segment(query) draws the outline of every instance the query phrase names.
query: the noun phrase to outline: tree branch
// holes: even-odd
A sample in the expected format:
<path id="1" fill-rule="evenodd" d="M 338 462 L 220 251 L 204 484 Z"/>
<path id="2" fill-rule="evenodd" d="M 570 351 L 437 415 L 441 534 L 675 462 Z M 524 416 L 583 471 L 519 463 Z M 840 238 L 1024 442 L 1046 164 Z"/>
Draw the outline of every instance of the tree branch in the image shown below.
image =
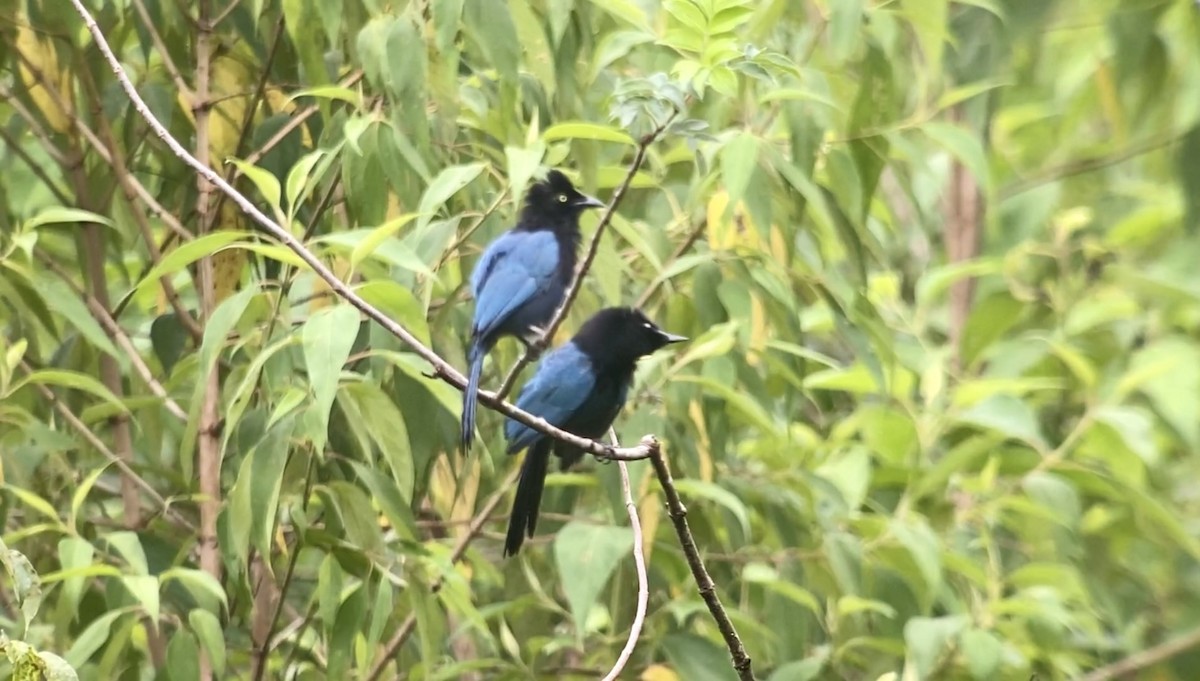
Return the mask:
<path id="1" fill-rule="evenodd" d="M 686 518 L 687 511 L 677 492 L 665 458 L 657 442 L 654 442 L 650 459 L 665 495 L 669 515 L 675 527 L 683 552 L 699 588 L 699 592 L 716 622 L 730 652 L 735 670 L 742 681 L 754 681 L 751 661 L 733 624 L 721 603 L 714 584 L 703 562 Z"/>
<path id="2" fill-rule="evenodd" d="M 615 681 L 622 672 L 632 655 L 644 624 L 649 594 L 648 579 L 643 544 L 643 535 L 636 504 L 633 495 L 626 462 L 620 460 L 617 465 L 621 479 L 622 492 L 633 535 L 633 554 L 638 582 L 637 602 L 635 616 L 626 643 L 612 668 L 602 681 Z M 620 446 L 614 429 L 610 427 L 609 432 L 610 441 L 615 448 Z"/>
<path id="3" fill-rule="evenodd" d="M 1200 645 L 1200 627 L 1172 640 L 1167 641 L 1145 650 L 1134 653 L 1123 659 L 1095 670 L 1080 678 L 1079 681 L 1107 681 L 1124 677 L 1138 671 L 1165 661 Z"/>
<path id="4" fill-rule="evenodd" d="M 647 149 L 663 132 L 678 115 L 678 111 L 674 111 L 670 116 L 651 132 L 641 138 L 638 144 L 636 152 L 623 181 L 614 193 L 605 212 L 597 225 L 584 258 L 577 268 L 573 279 L 561 304 L 537 341 L 530 345 L 511 369 L 495 394 L 498 399 L 503 399 L 510 392 L 517 377 L 532 360 L 545 349 L 557 331 L 578 295 L 584 279 L 596 256 L 600 240 L 631 184 L 633 179 L 645 160 Z"/>

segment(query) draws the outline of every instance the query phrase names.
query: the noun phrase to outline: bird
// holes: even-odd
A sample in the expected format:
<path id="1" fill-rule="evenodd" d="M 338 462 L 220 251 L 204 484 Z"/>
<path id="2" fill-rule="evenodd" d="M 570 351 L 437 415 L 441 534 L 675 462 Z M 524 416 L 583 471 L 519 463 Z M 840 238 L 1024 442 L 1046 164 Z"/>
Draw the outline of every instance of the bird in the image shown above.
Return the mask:
<path id="1" fill-rule="evenodd" d="M 563 300 L 574 273 L 580 239 L 579 217 L 585 210 L 603 207 L 602 201 L 579 192 L 561 171 L 551 170 L 528 190 L 517 224 L 489 245 L 475 266 L 470 279 L 475 306 L 467 353 L 468 383 L 464 393 L 461 426 L 461 443 L 464 452 L 469 450 L 474 436 L 478 389 L 485 356 L 503 336 L 515 336 L 530 349 Z"/>
<path id="2" fill-rule="evenodd" d="M 686 337 L 664 331 L 639 310 L 631 307 L 610 307 L 599 311 L 584 323 L 570 341 L 547 354 L 518 395 L 517 407 L 567 432 L 591 439 L 601 438 L 611 426 L 625 403 L 638 360 L 672 343 L 684 341 Z M 532 537 L 536 527 L 540 502 L 551 453 L 560 458 L 561 469 L 566 470 L 582 458 L 584 450 L 553 439 L 511 418 L 504 424 L 508 455 L 528 448 L 522 466 L 506 536 L 504 556 L 516 555 L 527 536 Z"/>

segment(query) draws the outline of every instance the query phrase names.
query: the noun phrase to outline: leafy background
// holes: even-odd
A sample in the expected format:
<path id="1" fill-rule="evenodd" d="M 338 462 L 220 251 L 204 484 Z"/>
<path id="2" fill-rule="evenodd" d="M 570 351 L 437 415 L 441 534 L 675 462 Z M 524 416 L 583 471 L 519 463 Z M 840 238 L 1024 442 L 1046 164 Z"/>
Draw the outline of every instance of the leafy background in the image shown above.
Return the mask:
<path id="1" fill-rule="evenodd" d="M 681 109 L 634 179 L 560 338 L 602 305 L 640 303 L 667 328 L 695 340 L 644 362 L 633 401 L 617 427 L 628 443 L 651 431 L 662 437 L 708 568 L 763 679 L 1067 679 L 1124 659 L 1155 680 L 1193 678 L 1200 625 L 1200 279 L 1200 11 L 1192 0 L 587 0 L 95 1 L 88 3 L 150 108 L 188 148 L 230 177 L 368 299 L 460 367 L 471 307 L 464 282 L 482 246 L 512 223 L 518 200 L 539 167 L 563 167 L 604 198 L 624 179 L 637 139 Z M 518 463 L 502 454 L 501 418 L 486 412 L 475 457 L 456 453 L 457 392 L 424 376 L 429 365 L 334 297 L 298 260 L 195 178 L 133 111 L 69 2 L 4 0 L 0 2 L 0 350 L 0 519 L 8 577 L 0 591 L 0 645 L 22 670 L 59 655 L 85 679 L 597 678 L 610 668 L 633 619 L 636 583 L 616 466 L 551 475 L 540 535 L 516 560 L 499 558 L 507 496 L 456 565 L 450 549 Z M 629 466 L 647 538 L 651 604 L 627 679 L 731 679 L 729 658 L 692 582 L 648 463 Z M 491 386 L 518 357 L 517 343 L 503 343 L 488 364 Z"/>

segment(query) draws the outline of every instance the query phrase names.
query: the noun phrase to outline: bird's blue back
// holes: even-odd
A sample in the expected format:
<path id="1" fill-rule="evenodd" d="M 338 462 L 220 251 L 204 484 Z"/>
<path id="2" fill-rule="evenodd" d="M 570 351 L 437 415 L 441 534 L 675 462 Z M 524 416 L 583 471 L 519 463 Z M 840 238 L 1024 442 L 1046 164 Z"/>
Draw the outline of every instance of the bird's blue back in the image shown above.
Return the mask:
<path id="1" fill-rule="evenodd" d="M 541 326 L 548 321 L 560 302 L 570 273 L 570 268 L 564 268 L 559 238 L 553 232 L 545 230 L 533 231 L 514 230 L 504 234 L 486 249 L 471 275 L 471 285 L 476 301 L 471 335 L 489 346 L 502 335 L 524 336 L 530 326 Z"/>
<path id="2" fill-rule="evenodd" d="M 606 373 L 598 375 L 592 360 L 573 343 L 567 343 L 548 354 L 538 366 L 534 375 L 521 391 L 516 403 L 518 408 L 544 419 L 552 425 L 583 437 L 598 438 L 611 425 L 625 402 L 632 375 Z M 510 454 L 527 447 L 546 436 L 510 418 L 504 428 Z"/>

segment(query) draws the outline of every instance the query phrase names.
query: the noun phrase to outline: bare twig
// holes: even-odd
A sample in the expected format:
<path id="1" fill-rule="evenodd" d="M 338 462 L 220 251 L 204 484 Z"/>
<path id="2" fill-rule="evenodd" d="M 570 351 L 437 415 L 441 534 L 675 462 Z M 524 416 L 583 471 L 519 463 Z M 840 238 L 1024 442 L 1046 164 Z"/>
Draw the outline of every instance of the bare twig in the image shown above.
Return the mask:
<path id="1" fill-rule="evenodd" d="M 190 532 L 194 532 L 196 528 L 190 521 L 171 508 L 167 501 L 149 483 L 130 467 L 128 463 L 112 452 L 94 432 L 60 400 L 53 390 L 43 384 L 36 384 L 36 388 L 53 406 L 67 423 L 108 460 L 114 464 L 125 479 L 132 481 L 145 495 L 155 502 L 159 512 L 168 517 Z M 28 373 L 33 373 L 33 368 L 22 360 L 21 366 Z"/>
<path id="2" fill-rule="evenodd" d="M 47 256 L 38 253 L 38 259 L 62 279 L 86 304 L 93 317 L 99 322 L 109 336 L 129 358 L 131 364 L 153 394 L 163 400 L 165 406 L 170 413 L 182 421 L 186 421 L 188 417 L 186 412 L 170 395 L 156 378 L 137 350 L 132 341 L 107 310 L 96 298 L 80 288 L 63 268 Z"/>
<path id="3" fill-rule="evenodd" d="M 1097 669 L 1080 678 L 1079 681 L 1108 681 L 1121 678 L 1132 678 L 1134 673 L 1165 661 L 1200 645 L 1200 627 L 1179 637 L 1133 654 L 1112 664 Z"/>
<path id="4" fill-rule="evenodd" d="M 64 205 L 71 204 L 70 200 L 64 192 L 46 173 L 41 164 L 37 163 L 19 143 L 17 139 L 10 135 L 5 127 L 0 126 L 0 139 L 4 140 L 8 148 L 12 150 L 43 183 L 50 192 Z"/>
<path id="5" fill-rule="evenodd" d="M 639 141 L 636 152 L 623 181 L 614 193 L 605 212 L 598 223 L 584 258 L 579 265 L 563 300 L 538 340 L 526 348 L 519 360 L 513 366 L 496 392 L 497 398 L 502 399 L 510 392 L 517 377 L 540 352 L 544 350 L 557 331 L 578 295 L 584 279 L 596 256 L 601 238 L 645 159 L 648 148 L 663 132 L 677 116 L 679 112 L 675 111 L 664 121 Z"/>
<path id="6" fill-rule="evenodd" d="M 476 219 L 469 227 L 460 234 L 454 243 L 444 250 L 437 263 L 432 269 L 436 271 L 442 267 L 452 254 L 460 248 L 504 202 L 508 192 L 508 187 L 502 187 L 493 201 Z"/>
<path id="7" fill-rule="evenodd" d="M 168 49 L 142 0 L 133 0 L 134 8 L 157 51 L 165 68 L 179 91 L 187 101 L 191 101 L 194 95 L 180 71 L 176 66 L 171 57 Z"/>
<path id="8" fill-rule="evenodd" d="M 635 648 L 644 624 L 649 594 L 647 572 L 643 544 L 643 535 L 636 503 L 634 499 L 626 463 L 619 460 L 618 466 L 626 509 L 629 516 L 633 539 L 633 553 L 638 582 L 637 602 L 635 616 L 626 643 L 612 668 L 602 681 L 615 681 L 619 676 L 630 659 Z M 620 447 L 615 431 L 610 426 L 609 433 L 610 441 L 614 447 Z"/>
<path id="9" fill-rule="evenodd" d="M 258 149 L 244 159 L 247 164 L 255 164 L 272 149 L 309 118 L 320 110 L 315 103 L 299 111 Z M 357 70 L 350 73 L 339 85 L 348 88 L 358 83 L 364 75 L 362 70 Z M 241 175 L 239 170 L 235 177 Z"/>
<path id="10" fill-rule="evenodd" d="M 663 265 L 664 269 L 687 253 L 704 232 L 707 226 L 707 218 L 699 220 L 684 240 L 675 250 Z M 667 280 L 656 277 L 637 299 L 634 306 L 641 309 Z"/>
<path id="11" fill-rule="evenodd" d="M 501 501 L 515 484 L 519 476 L 520 467 L 515 467 L 509 475 L 472 519 L 465 533 L 461 536 L 451 552 L 449 561 L 452 565 L 462 558 L 470 544 L 480 533 Z M 386 644 L 381 654 L 366 676 L 364 681 L 377 681 L 399 649 L 415 630 L 417 616 L 413 612 L 403 622 Z M 439 577 L 429 587 L 431 595 L 441 590 L 445 578 Z"/>
<path id="12" fill-rule="evenodd" d="M 695 542 L 686 518 L 687 511 L 677 492 L 665 458 L 658 443 L 654 441 L 651 446 L 651 461 L 666 498 L 669 515 L 673 523 L 686 559 L 697 583 L 699 591 L 718 627 L 730 652 L 735 670 L 742 681 L 754 681 L 751 661 L 733 624 L 720 601 L 715 585 L 708 573 Z"/>

